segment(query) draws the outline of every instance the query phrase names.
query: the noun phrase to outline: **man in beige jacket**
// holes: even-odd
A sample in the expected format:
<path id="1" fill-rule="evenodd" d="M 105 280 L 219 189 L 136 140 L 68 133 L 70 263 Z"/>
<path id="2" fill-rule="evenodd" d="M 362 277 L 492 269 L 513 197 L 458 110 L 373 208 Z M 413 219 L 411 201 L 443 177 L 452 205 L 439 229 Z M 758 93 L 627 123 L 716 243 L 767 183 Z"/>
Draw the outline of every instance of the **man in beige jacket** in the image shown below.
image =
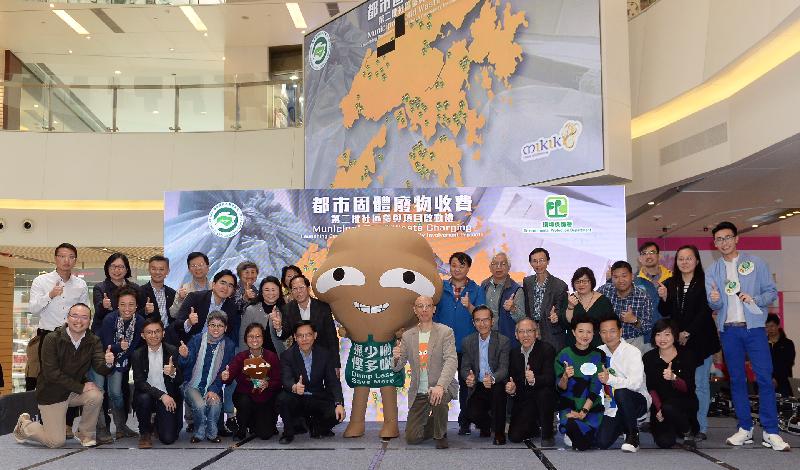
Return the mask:
<path id="1" fill-rule="evenodd" d="M 435 306 L 431 297 L 421 296 L 415 300 L 413 309 L 419 320 L 419 324 L 405 332 L 393 351 L 393 369 L 397 371 L 402 370 L 408 361 L 411 368 L 411 382 L 409 390 L 409 397 L 414 397 L 409 410 L 405 434 L 406 441 L 410 444 L 417 444 L 427 439 L 433 438 L 437 449 L 443 449 L 448 447 L 446 436 L 448 417 L 448 404 L 453 398 L 458 396 L 458 383 L 455 377 L 457 366 L 457 357 L 453 330 L 449 327 L 432 321 Z"/>

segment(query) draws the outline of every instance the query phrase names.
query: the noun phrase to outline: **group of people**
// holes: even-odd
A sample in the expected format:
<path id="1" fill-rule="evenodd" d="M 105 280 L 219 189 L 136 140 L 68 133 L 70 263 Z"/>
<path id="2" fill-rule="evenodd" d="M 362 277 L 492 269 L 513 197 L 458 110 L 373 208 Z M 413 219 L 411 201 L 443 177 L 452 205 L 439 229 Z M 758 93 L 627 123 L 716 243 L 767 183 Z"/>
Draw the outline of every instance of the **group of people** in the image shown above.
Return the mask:
<path id="1" fill-rule="evenodd" d="M 510 259 L 498 252 L 490 261 L 491 277 L 478 284 L 468 276 L 473 260 L 464 252 L 453 253 L 439 304 L 422 295 L 412 305 L 419 325 L 405 331 L 392 350 L 392 369 L 401 370 L 410 363 L 411 375 L 406 441 L 414 444 L 433 437 L 437 448 L 445 448 L 449 401 L 459 399 L 459 435 L 471 434 L 473 424 L 482 437 L 493 437 L 497 446 L 541 436 L 543 446 L 555 445 L 554 416 L 558 413 L 558 431 L 573 449 L 609 448 L 624 434 L 623 451 L 634 452 L 639 449 L 639 427 L 644 418 L 659 447 L 690 446 L 706 437 L 710 397 L 709 374 L 713 355 L 723 349 L 739 428 L 726 442 L 737 447 L 752 442 L 753 429 L 744 364 L 748 359 L 757 379 L 763 445 L 778 450 L 790 450 L 778 433 L 775 389 L 785 393 L 784 379 L 773 375 L 771 349 L 795 356 L 779 333 L 765 330 L 768 307 L 778 296 L 768 265 L 758 257 L 737 250 L 738 236 L 735 225 L 723 221 L 711 232 L 721 256 L 705 273 L 696 246 L 677 249 L 672 272 L 659 264 L 659 246 L 651 241 L 640 246 L 638 273 L 624 260 L 612 264 L 601 287 L 589 267 L 577 268 L 568 285 L 548 272 L 550 253 L 544 248 L 533 249 L 528 260 L 534 272 L 519 284 L 509 276 Z M 329 305 L 310 296 L 310 282 L 295 265 L 283 268 L 280 278 L 266 275 L 256 287 L 259 271 L 254 263 L 242 262 L 235 273 L 222 269 L 208 281 L 209 261 L 205 253 L 193 252 L 186 259 L 192 279 L 175 290 L 164 284 L 170 261 L 157 255 L 147 263 L 152 280 L 141 287 L 131 282 L 128 258 L 116 252 L 105 263 L 106 280 L 94 287 L 94 316 L 88 304 L 86 283 L 71 273 L 78 255 L 74 245 L 62 244 L 55 251 L 56 271 L 38 276 L 31 288 L 31 311 L 41 317 L 36 337 L 29 346 L 30 389 L 35 388 L 43 424 L 21 415 L 14 433 L 18 441 L 33 440 L 55 448 L 72 432 L 73 406 L 84 407 L 76 436 L 86 446 L 109 441 L 107 410 L 111 410 L 118 439 L 138 435 L 126 426 L 129 401 L 139 420 L 139 447 L 150 448 L 154 435 L 166 445 L 175 441 L 183 424 L 183 408 L 192 442 L 253 434 L 266 440 L 277 433 L 278 414 L 284 423 L 280 443 L 291 443 L 297 433 L 309 432 L 312 438 L 333 436 L 332 427 L 346 418 L 340 380 L 339 339 Z M 129 370 L 133 369 L 134 395 L 127 397 Z"/>

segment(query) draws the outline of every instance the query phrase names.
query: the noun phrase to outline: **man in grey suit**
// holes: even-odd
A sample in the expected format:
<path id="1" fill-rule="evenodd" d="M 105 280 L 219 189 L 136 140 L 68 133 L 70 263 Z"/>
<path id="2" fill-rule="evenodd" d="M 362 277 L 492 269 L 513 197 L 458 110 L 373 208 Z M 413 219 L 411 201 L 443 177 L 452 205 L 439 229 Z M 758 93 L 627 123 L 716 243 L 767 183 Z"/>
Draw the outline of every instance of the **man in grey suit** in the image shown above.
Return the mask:
<path id="1" fill-rule="evenodd" d="M 393 369 L 400 372 L 408 361 L 411 368 L 411 381 L 408 395 L 414 397 L 409 410 L 405 433 L 406 443 L 417 444 L 427 439 L 433 438 L 437 449 L 444 449 L 448 447 L 446 436 L 448 417 L 448 402 L 458 396 L 458 382 L 455 377 L 458 363 L 453 330 L 449 327 L 432 321 L 435 306 L 431 297 L 421 296 L 414 301 L 413 310 L 419 320 L 418 325 L 404 332 L 401 339 L 393 349 Z"/>
<path id="2" fill-rule="evenodd" d="M 472 315 L 477 332 L 469 335 L 462 342 L 462 360 L 460 374 L 467 384 L 468 390 L 467 410 L 470 421 L 475 423 L 480 431 L 480 437 L 490 437 L 492 428 L 495 434 L 494 445 L 504 445 L 506 441 L 505 431 L 506 413 L 506 402 L 505 383 L 508 377 L 510 341 L 507 337 L 492 328 L 493 318 L 492 313 L 486 305 L 480 305 L 473 310 Z"/>
<path id="3" fill-rule="evenodd" d="M 550 261 L 549 253 L 545 248 L 537 247 L 529 255 L 529 261 L 535 274 L 524 278 L 522 290 L 524 295 L 514 295 L 514 312 L 524 311 L 526 316 L 537 322 L 541 336 L 541 340 L 549 344 L 558 352 L 566 346 L 566 335 L 564 315 L 567 303 L 567 284 L 562 280 L 550 274 L 547 269 Z"/>

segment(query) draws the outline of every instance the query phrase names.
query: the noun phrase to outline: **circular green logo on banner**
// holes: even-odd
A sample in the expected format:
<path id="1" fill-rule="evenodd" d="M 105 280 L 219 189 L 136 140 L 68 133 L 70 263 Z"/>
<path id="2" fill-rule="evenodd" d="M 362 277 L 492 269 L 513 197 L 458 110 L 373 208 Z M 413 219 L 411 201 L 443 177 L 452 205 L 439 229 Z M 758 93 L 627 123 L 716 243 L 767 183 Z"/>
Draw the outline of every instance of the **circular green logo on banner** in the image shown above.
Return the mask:
<path id="1" fill-rule="evenodd" d="M 244 222 L 244 216 L 242 211 L 236 204 L 229 202 L 222 202 L 215 205 L 208 214 L 208 225 L 214 235 L 223 238 L 230 238 L 236 235 L 241 229 Z"/>
<path id="2" fill-rule="evenodd" d="M 330 56 L 331 50 L 331 40 L 329 34 L 325 31 L 318 31 L 313 37 L 310 43 L 310 48 L 308 54 L 309 64 L 313 70 L 321 70 L 325 65 Z"/>

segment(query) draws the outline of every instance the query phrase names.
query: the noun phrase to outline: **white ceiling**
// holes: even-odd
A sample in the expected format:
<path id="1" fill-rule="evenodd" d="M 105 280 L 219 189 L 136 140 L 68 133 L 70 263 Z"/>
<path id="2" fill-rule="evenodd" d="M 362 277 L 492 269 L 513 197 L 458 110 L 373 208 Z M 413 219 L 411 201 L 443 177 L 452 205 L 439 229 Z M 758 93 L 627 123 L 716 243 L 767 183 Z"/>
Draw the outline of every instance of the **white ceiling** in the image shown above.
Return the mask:
<path id="1" fill-rule="evenodd" d="M 733 222 L 741 230 L 749 230 L 748 235 L 757 236 L 780 235 L 800 235 L 800 214 L 778 222 L 753 229 L 752 224 L 761 224 L 763 216 L 777 210 L 800 209 L 800 134 L 734 164 L 694 178 L 703 178 L 699 182 L 690 185 L 674 196 L 657 205 L 650 207 L 646 203 L 679 184 L 675 184 L 630 196 L 626 200 L 628 214 L 643 206 L 650 208 L 627 224 L 628 237 L 686 236 L 705 236 L 704 227 L 712 227 L 724 219 Z"/>
<path id="2" fill-rule="evenodd" d="M 58 4 L 91 33 L 89 39 L 76 33 L 50 11 L 48 4 L 18 0 L 3 0 L 0 4 L 0 49 L 10 49 L 25 62 L 39 62 L 47 64 L 65 83 L 107 83 L 117 69 L 123 72 L 118 78 L 122 84 L 138 76 L 140 85 L 143 77 L 150 77 L 156 84 L 175 73 L 180 77 L 205 77 L 204 81 L 223 75 L 225 50 L 238 47 L 260 47 L 301 44 L 303 36 L 301 30 L 296 29 L 283 2 L 265 0 L 198 6 L 193 7 L 208 28 L 208 37 L 196 31 L 178 7 L 147 5 L 134 6 L 83 4 Z M 310 31 L 330 19 L 325 2 L 298 0 Z M 124 33 L 115 33 L 92 12 L 91 8 L 99 8 L 121 27 Z M 344 12 L 356 6 L 358 2 L 339 2 L 340 11 Z"/>

